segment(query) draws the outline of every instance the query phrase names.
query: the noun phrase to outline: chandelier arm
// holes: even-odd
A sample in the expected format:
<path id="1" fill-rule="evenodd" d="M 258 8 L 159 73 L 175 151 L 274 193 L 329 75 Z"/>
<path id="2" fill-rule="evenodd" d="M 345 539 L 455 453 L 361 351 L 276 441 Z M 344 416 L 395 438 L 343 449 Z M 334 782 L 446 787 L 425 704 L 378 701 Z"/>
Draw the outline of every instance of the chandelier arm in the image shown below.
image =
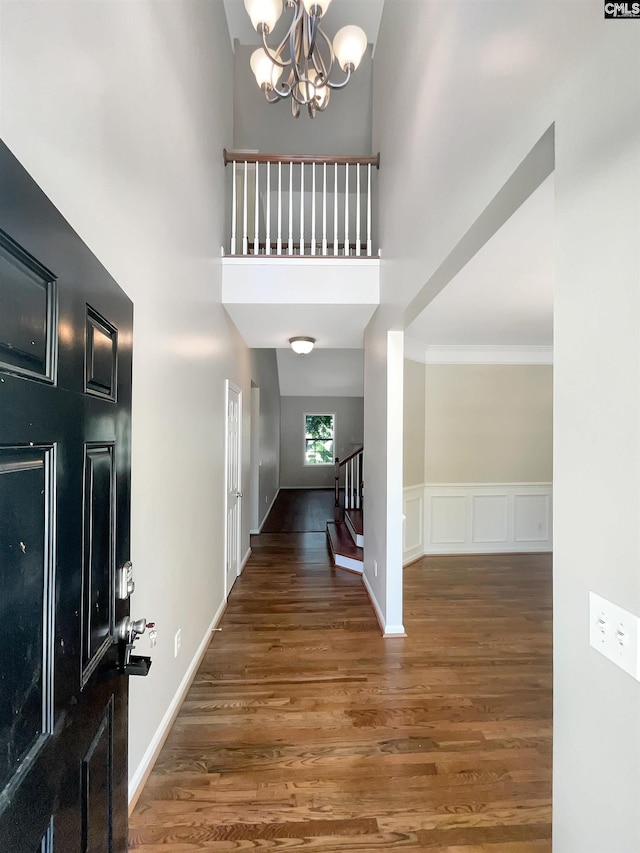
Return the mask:
<path id="1" fill-rule="evenodd" d="M 298 18 L 295 29 L 293 28 L 289 31 L 290 53 L 291 67 L 295 81 L 298 82 L 300 78 L 300 73 L 298 65 L 300 58 L 299 53 L 300 53 L 303 40 L 303 25 Z M 299 35 L 297 32 L 298 28 L 300 31 Z M 303 8 L 301 4 L 299 8 Z"/>
<path id="2" fill-rule="evenodd" d="M 329 65 L 328 70 L 325 62 L 319 47 L 317 51 L 314 51 L 312 58 L 316 70 L 323 78 L 322 82 L 325 83 L 331 73 L 335 59 L 332 43 L 330 39 L 321 27 L 318 27 L 318 31 L 326 43 L 328 48 L 329 58 Z M 320 69 L 316 60 L 316 52 L 321 67 Z"/>
<path id="3" fill-rule="evenodd" d="M 315 89 L 315 85 L 311 79 L 305 76 L 300 76 L 297 80 L 297 85 L 291 87 L 291 95 L 294 100 L 302 106 L 308 105 L 310 103 L 315 100 L 315 91 L 313 97 L 302 98 L 295 93 L 300 91 L 300 84 L 308 84 Z"/>
<path id="4" fill-rule="evenodd" d="M 288 35 L 277 50 L 273 51 L 269 46 L 266 40 L 266 35 L 263 29 L 262 36 L 262 46 L 265 52 L 273 64 L 283 69 L 287 68 L 290 63 L 288 62 L 283 62 L 279 59 L 283 47 L 288 37 Z"/>
<path id="5" fill-rule="evenodd" d="M 319 28 L 319 19 L 316 12 L 314 14 L 306 16 L 308 23 L 308 50 L 307 54 L 309 57 L 313 57 L 316 43 L 316 39 Z"/>
<path id="6" fill-rule="evenodd" d="M 277 49 L 273 50 L 268 46 L 265 30 L 261 29 L 262 42 L 262 46 L 265 52 L 274 64 L 283 69 L 287 68 L 293 63 L 291 58 L 287 61 L 283 62 L 280 58 L 281 57 L 285 46 L 290 37 L 295 30 L 297 24 L 304 10 L 302 5 L 293 4 L 295 11 L 291 23 L 287 32 Z"/>
<path id="7" fill-rule="evenodd" d="M 269 103 L 274 103 L 290 96 L 292 91 L 289 82 L 284 82 L 279 90 L 276 85 L 265 91 L 265 97 Z M 270 97 L 270 93 L 274 93 L 275 97 Z"/>
<path id="8" fill-rule="evenodd" d="M 349 63 L 347 67 L 346 74 L 346 78 L 343 82 L 337 83 L 327 80 L 325 84 L 331 89 L 340 89 L 346 86 L 351 78 L 354 69 L 353 64 Z"/>

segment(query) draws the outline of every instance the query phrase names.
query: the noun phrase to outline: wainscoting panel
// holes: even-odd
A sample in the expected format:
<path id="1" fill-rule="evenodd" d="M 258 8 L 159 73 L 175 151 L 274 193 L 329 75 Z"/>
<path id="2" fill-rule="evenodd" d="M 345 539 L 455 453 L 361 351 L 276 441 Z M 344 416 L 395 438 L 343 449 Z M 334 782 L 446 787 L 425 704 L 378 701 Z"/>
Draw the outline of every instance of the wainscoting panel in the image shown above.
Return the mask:
<path id="1" fill-rule="evenodd" d="M 515 506 L 514 518 L 515 522 L 515 529 L 514 538 L 516 542 L 544 542 L 549 539 L 550 523 L 550 495 L 536 494 L 518 494 L 514 496 Z"/>
<path id="2" fill-rule="evenodd" d="M 506 495 L 473 495 L 471 499 L 472 521 L 472 542 L 477 543 L 505 543 L 509 540 L 508 523 L 508 499 Z"/>
<path id="3" fill-rule="evenodd" d="M 468 526 L 466 501 L 464 496 L 454 495 L 430 495 L 430 508 L 429 530 L 432 543 L 451 545 L 464 543 L 467 537 L 466 532 Z"/>
<path id="4" fill-rule="evenodd" d="M 430 484 L 404 489 L 405 532 L 403 560 L 406 564 L 424 554 L 447 554 L 552 551 L 552 485 L 548 483 L 517 483 L 513 484 Z"/>
<path id="5" fill-rule="evenodd" d="M 403 528 L 404 537 L 403 554 L 403 564 L 423 556 L 424 552 L 423 527 L 424 505 L 424 485 L 404 489 L 403 502 L 404 523 Z"/>

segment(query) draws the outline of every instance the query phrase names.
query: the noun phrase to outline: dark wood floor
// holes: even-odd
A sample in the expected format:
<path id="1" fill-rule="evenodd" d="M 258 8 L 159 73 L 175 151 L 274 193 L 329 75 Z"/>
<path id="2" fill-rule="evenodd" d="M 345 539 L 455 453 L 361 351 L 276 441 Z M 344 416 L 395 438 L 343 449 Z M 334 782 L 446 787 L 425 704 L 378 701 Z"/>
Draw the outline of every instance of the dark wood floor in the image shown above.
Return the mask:
<path id="1" fill-rule="evenodd" d="M 338 517 L 335 506 L 335 494 L 333 489 L 281 489 L 262 528 L 262 533 L 307 532 L 326 531 L 326 522 Z"/>
<path id="2" fill-rule="evenodd" d="M 359 576 L 330 569 L 323 533 L 254 536 L 253 555 L 231 594 L 228 607 L 178 719 L 129 823 L 131 850 L 140 853 L 255 850 L 376 853 L 385 850 L 461 853 L 549 853 L 551 846 L 551 569 L 549 556 L 425 558 L 405 570 L 405 639 L 383 640 Z"/>

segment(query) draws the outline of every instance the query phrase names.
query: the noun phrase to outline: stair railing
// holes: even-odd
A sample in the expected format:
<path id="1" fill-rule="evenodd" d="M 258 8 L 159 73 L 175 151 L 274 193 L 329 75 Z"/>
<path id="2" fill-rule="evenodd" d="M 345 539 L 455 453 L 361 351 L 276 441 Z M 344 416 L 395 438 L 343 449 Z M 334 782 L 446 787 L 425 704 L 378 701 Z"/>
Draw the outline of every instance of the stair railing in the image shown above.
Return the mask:
<path id="1" fill-rule="evenodd" d="M 232 164 L 230 255 L 235 256 L 307 256 L 373 257 L 372 229 L 372 170 L 380 167 L 380 156 L 315 156 L 229 151 L 223 149 L 224 165 Z"/>
<path id="2" fill-rule="evenodd" d="M 345 509 L 361 509 L 363 505 L 363 448 L 360 448 L 344 459 L 335 458 L 335 506 L 338 507 L 340 502 L 340 486 L 341 472 L 344 467 L 344 481 Z"/>

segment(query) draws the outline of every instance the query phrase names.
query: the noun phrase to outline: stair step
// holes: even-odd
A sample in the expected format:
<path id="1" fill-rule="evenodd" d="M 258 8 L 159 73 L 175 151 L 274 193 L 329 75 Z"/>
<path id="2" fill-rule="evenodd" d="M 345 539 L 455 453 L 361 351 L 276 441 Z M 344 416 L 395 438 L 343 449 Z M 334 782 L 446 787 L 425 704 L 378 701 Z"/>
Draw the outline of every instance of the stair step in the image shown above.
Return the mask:
<path id="1" fill-rule="evenodd" d="M 355 572 L 362 573 L 364 564 L 363 557 L 363 549 L 355 544 L 345 522 L 327 522 L 327 533 L 328 541 L 334 564 L 339 567 L 347 569 Z"/>
<path id="2" fill-rule="evenodd" d="M 362 509 L 345 509 L 345 520 L 350 529 L 351 535 L 356 545 L 362 549 L 364 546 L 364 534 L 363 511 Z"/>

